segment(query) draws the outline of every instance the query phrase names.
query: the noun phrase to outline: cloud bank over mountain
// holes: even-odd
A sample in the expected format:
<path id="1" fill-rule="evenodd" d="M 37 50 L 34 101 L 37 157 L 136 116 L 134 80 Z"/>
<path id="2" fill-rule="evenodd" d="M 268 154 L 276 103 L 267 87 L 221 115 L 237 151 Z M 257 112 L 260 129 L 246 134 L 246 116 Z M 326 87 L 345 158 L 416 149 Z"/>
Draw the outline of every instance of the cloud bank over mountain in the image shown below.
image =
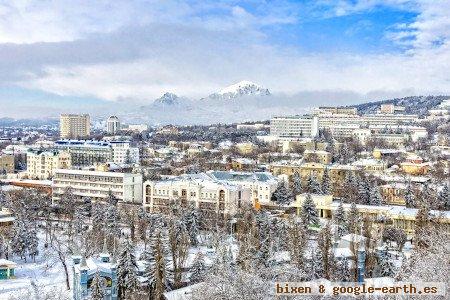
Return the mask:
<path id="1" fill-rule="evenodd" d="M 28 114 L 31 107 L 59 107 L 50 113 L 78 108 L 77 102 L 89 100 L 94 113 L 104 103 L 147 105 L 167 91 L 193 99 L 198 99 L 220 91 L 224 86 L 246 79 L 267 87 L 279 103 L 296 101 L 298 107 L 302 109 L 320 102 L 333 101 L 348 103 L 419 94 L 450 94 L 450 20 L 450 2 L 442 0 L 432 1 L 419 0 L 293 1 L 260 2 L 256 1 L 169 1 L 116 1 L 108 3 L 98 2 L 81 5 L 68 1 L 14 2 L 0 5 L 0 104 L 8 108 L 0 113 L 6 115 Z M 14 90 L 26 90 L 26 97 L 17 96 Z M 23 109 L 11 108 L 6 104 L 14 101 Z M 46 100 L 41 100 L 40 93 L 50 95 Z"/>

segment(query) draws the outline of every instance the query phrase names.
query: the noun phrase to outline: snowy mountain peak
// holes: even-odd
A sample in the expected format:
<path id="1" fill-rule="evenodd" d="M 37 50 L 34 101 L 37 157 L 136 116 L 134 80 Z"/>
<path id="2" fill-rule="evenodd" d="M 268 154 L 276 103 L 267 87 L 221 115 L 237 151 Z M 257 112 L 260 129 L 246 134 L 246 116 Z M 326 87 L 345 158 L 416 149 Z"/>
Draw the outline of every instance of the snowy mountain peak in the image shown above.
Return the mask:
<path id="1" fill-rule="evenodd" d="M 229 86 L 225 88 L 214 94 L 210 95 L 210 98 L 221 99 L 229 99 L 236 98 L 241 96 L 250 95 L 262 95 L 260 96 L 270 95 L 269 90 L 250 81 L 244 80 Z"/>
<path id="2" fill-rule="evenodd" d="M 161 104 L 170 105 L 174 105 L 179 103 L 179 98 L 176 94 L 168 92 L 166 92 L 159 98 L 154 101 L 155 104 Z"/>

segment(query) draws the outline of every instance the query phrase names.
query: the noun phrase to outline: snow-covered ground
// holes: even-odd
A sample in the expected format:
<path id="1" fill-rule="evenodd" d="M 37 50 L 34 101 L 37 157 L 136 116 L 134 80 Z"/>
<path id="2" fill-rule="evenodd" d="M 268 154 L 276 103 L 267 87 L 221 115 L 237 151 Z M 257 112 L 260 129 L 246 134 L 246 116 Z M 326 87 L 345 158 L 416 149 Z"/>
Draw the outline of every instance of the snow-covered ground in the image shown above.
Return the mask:
<path id="1" fill-rule="evenodd" d="M 39 253 L 34 263 L 31 258 L 27 258 L 27 262 L 15 256 L 9 259 L 17 264 L 15 271 L 15 278 L 7 280 L 0 280 L 0 300 L 12 299 L 25 300 L 31 299 L 35 300 L 44 299 L 47 294 L 58 295 L 58 299 L 71 299 L 71 291 L 67 291 L 65 281 L 65 277 L 63 268 L 60 262 L 55 256 L 51 249 L 45 249 L 40 242 L 39 249 Z M 71 262 L 69 257 L 67 260 L 69 271 L 71 277 Z"/>

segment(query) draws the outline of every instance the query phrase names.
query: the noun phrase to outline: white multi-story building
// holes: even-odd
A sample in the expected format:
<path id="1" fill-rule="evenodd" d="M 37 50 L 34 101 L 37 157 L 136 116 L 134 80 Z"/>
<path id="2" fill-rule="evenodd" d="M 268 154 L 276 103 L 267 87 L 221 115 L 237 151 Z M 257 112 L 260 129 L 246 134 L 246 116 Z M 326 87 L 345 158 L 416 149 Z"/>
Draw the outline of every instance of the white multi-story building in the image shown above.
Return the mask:
<path id="1" fill-rule="evenodd" d="M 55 142 L 56 149 L 62 149 L 67 151 L 71 154 L 72 160 L 72 164 L 75 166 L 89 166 L 98 163 L 113 162 L 117 164 L 123 164 L 127 162 L 132 163 L 139 163 L 139 149 L 136 147 L 132 147 L 130 141 L 100 141 L 78 140 L 62 140 Z"/>
<path id="2" fill-rule="evenodd" d="M 269 203 L 272 195 L 278 185 L 278 179 L 269 172 L 247 172 L 225 171 L 209 171 L 205 173 L 215 180 L 225 183 L 230 183 L 242 186 L 242 187 L 250 189 L 251 195 L 249 200 L 253 203 L 258 202 L 262 204 Z"/>
<path id="3" fill-rule="evenodd" d="M 107 133 L 112 135 L 116 134 L 120 131 L 121 127 L 119 118 L 116 116 L 110 116 L 107 120 L 106 124 L 107 128 Z"/>
<path id="4" fill-rule="evenodd" d="M 147 211 L 156 212 L 165 212 L 169 210 L 174 200 L 179 200 L 182 205 L 193 205 L 198 209 L 204 213 L 218 213 L 223 215 L 234 214 L 246 199 L 250 199 L 250 190 L 237 185 L 215 181 L 204 173 L 199 174 L 187 174 L 159 181 L 146 181 L 143 185 L 143 206 Z"/>
<path id="5" fill-rule="evenodd" d="M 397 114 L 389 114 L 383 113 L 375 114 L 357 115 L 355 109 L 351 108 L 326 108 L 315 109 L 313 115 L 275 117 L 271 119 L 270 126 L 270 135 L 281 138 L 289 138 L 312 137 L 318 136 L 319 130 L 328 130 L 336 137 L 350 137 L 355 134 L 355 131 L 361 128 L 366 128 L 372 126 L 405 126 L 415 122 L 419 119 L 417 115 Z"/>
<path id="6" fill-rule="evenodd" d="M 250 204 L 263 203 L 269 203 L 272 194 L 278 183 L 277 179 L 269 173 L 259 172 L 254 173 L 246 172 L 209 171 L 209 172 L 197 174 L 187 174 L 159 181 L 148 181 L 144 183 L 144 206 L 150 211 L 163 211 L 169 208 L 171 201 L 176 199 L 180 199 L 182 203 L 195 203 L 196 207 L 202 210 L 208 210 L 227 214 L 234 213 L 244 203 Z"/>
<path id="7" fill-rule="evenodd" d="M 111 192 L 120 202 L 134 204 L 138 204 L 142 203 L 142 174 L 111 172 L 105 172 L 85 170 L 75 170 L 57 169 L 54 173 L 52 187 L 53 200 L 57 202 L 69 187 L 72 193 L 80 200 L 87 197 L 94 201 L 102 201 L 108 199 Z"/>
<path id="8" fill-rule="evenodd" d="M 318 135 L 319 124 L 317 116 L 307 115 L 301 116 L 297 115 L 293 116 L 276 117 L 272 118 L 270 122 L 270 135 L 280 137 L 291 137 L 295 138 L 300 137 L 313 137 Z"/>
<path id="9" fill-rule="evenodd" d="M 27 151 L 27 174 L 28 178 L 42 180 L 51 178 L 53 175 L 55 170 L 58 169 L 64 168 L 66 169 L 71 167 L 71 157 L 69 153 L 64 151 L 50 151 L 32 150 Z"/>
<path id="10" fill-rule="evenodd" d="M 114 163 L 120 164 L 139 163 L 139 148 L 135 147 L 132 147 L 130 142 L 128 141 L 111 141 L 110 143 L 112 150 L 112 158 Z"/>

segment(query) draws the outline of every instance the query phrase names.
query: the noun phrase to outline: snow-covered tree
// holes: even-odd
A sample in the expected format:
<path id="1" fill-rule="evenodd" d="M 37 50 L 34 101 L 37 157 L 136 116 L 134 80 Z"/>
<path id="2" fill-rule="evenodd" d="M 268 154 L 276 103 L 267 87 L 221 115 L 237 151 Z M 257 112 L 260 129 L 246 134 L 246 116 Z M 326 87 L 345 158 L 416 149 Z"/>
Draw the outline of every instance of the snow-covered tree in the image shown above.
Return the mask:
<path id="1" fill-rule="evenodd" d="M 315 204 L 310 194 L 307 194 L 304 201 L 302 205 L 301 216 L 302 221 L 305 227 L 306 226 L 311 225 L 315 225 L 319 224 L 319 218 L 317 209 Z"/>
<path id="2" fill-rule="evenodd" d="M 29 256 L 35 261 L 36 256 L 39 254 L 38 246 L 39 242 L 36 229 L 33 227 L 31 227 L 27 232 L 27 251 Z"/>
<path id="3" fill-rule="evenodd" d="M 135 255 L 135 250 L 133 245 L 130 240 L 131 239 L 126 239 L 122 246 L 122 249 L 118 257 L 117 274 L 117 278 L 118 294 L 121 299 L 127 299 L 131 297 L 136 291 L 139 285 L 139 282 L 137 276 L 137 265 Z"/>
<path id="4" fill-rule="evenodd" d="M 357 184 L 358 188 L 358 193 L 359 199 L 358 203 L 361 204 L 368 205 L 366 204 L 371 204 L 370 202 L 372 194 L 372 190 L 369 183 L 366 178 L 366 177 L 363 176 L 362 178 L 361 176 Z"/>
<path id="5" fill-rule="evenodd" d="M 333 241 L 330 226 L 328 222 L 322 229 L 319 234 L 317 241 L 319 250 L 320 248 L 323 270 L 323 278 L 330 279 L 332 273 L 331 270 L 333 267 L 333 255 L 332 251 L 333 247 Z"/>
<path id="6" fill-rule="evenodd" d="M 322 193 L 326 195 L 332 194 L 332 189 L 331 182 L 329 174 L 328 168 L 326 168 L 325 167 L 324 172 L 322 179 Z"/>
<path id="7" fill-rule="evenodd" d="M 294 197 L 302 193 L 302 186 L 300 174 L 299 175 L 298 171 L 295 171 L 292 178 L 293 182 L 292 186 L 292 190 Z"/>
<path id="8" fill-rule="evenodd" d="M 198 252 L 196 256 L 195 257 L 193 264 L 190 270 L 190 281 L 191 283 L 195 283 L 202 282 L 205 278 L 207 272 L 207 268 L 205 263 L 204 256 L 201 252 Z"/>
<path id="9" fill-rule="evenodd" d="M 168 254 L 167 244 L 168 242 L 166 237 L 159 230 L 152 239 L 151 246 L 151 252 L 146 263 L 146 267 L 144 273 L 149 291 L 150 299 L 160 300 L 163 299 L 163 293 L 168 290 L 170 290 L 171 284 L 171 276 L 170 265 L 167 260 Z"/>
<path id="10" fill-rule="evenodd" d="M 319 182 L 316 177 L 312 174 L 311 175 L 308 179 L 306 185 L 306 189 L 308 193 L 317 194 L 322 194 L 322 190 Z"/>
<path id="11" fill-rule="evenodd" d="M 13 234 L 11 244 L 12 252 L 17 255 L 21 258 L 26 260 L 26 253 L 28 245 L 28 231 L 26 228 L 25 224 L 21 221 L 16 221 L 13 227 Z"/>
<path id="12" fill-rule="evenodd" d="M 310 261 L 309 264 L 309 276 L 310 280 L 318 279 L 323 277 L 324 275 L 324 269 L 322 257 L 322 254 L 319 248 L 315 248 L 317 249 L 311 249 L 310 255 L 311 255 Z"/>
<path id="13" fill-rule="evenodd" d="M 198 210 L 194 207 L 192 207 L 188 209 L 188 210 L 183 216 L 183 223 L 184 223 L 187 230 L 190 238 L 190 242 L 192 246 L 196 246 L 198 243 L 198 235 L 200 230 L 200 226 L 199 222 L 200 214 Z"/>
<path id="14" fill-rule="evenodd" d="M 336 265 L 337 265 L 335 273 L 335 280 L 341 282 L 351 282 L 352 280 L 352 275 L 347 257 L 344 257 L 342 260 L 338 261 Z"/>
<path id="15" fill-rule="evenodd" d="M 342 201 L 341 201 L 333 217 L 334 223 L 336 227 L 336 234 L 338 238 L 339 238 L 348 233 L 346 215 L 344 210 Z"/>
<path id="16" fill-rule="evenodd" d="M 414 192 L 411 185 L 411 182 L 407 182 L 409 183 L 406 185 L 405 195 L 404 196 L 405 202 L 405 206 L 408 208 L 415 208 L 416 204 L 415 201 L 415 197 Z"/>
<path id="17" fill-rule="evenodd" d="M 286 240 L 285 244 L 287 245 L 287 249 L 290 255 L 291 263 L 299 269 L 302 269 L 304 266 L 304 253 L 307 240 L 307 232 L 304 225 L 297 218 L 291 217 L 288 222 L 287 235 L 285 236 Z"/>
<path id="18" fill-rule="evenodd" d="M 450 190 L 449 183 L 445 183 L 442 188 L 438 194 L 438 199 L 439 207 L 445 210 L 450 210 Z"/>
<path id="19" fill-rule="evenodd" d="M 382 205 L 383 200 L 379 190 L 378 186 L 375 185 L 371 188 L 370 192 L 370 196 L 369 201 L 370 205 L 373 205 L 378 206 Z"/>
<path id="20" fill-rule="evenodd" d="M 391 277 L 395 275 L 395 267 L 393 261 L 387 255 L 383 255 L 379 258 L 379 262 L 374 272 L 375 272 L 376 276 L 381 277 Z"/>
<path id="21" fill-rule="evenodd" d="M 286 185 L 284 181 L 280 182 L 275 190 L 272 195 L 271 200 L 279 205 L 286 205 L 290 204 L 293 200 L 293 197 L 291 192 L 287 186 Z"/>
<path id="22" fill-rule="evenodd" d="M 359 233 L 359 229 L 360 225 L 359 215 L 356 204 L 353 202 L 351 205 L 347 215 L 348 229 L 350 233 Z"/>
<path id="23" fill-rule="evenodd" d="M 104 278 L 100 276 L 99 272 L 96 272 L 92 280 L 91 286 L 91 290 L 90 299 L 93 300 L 104 300 L 105 294 L 106 296 L 105 290 L 105 286 L 106 286 Z"/>

